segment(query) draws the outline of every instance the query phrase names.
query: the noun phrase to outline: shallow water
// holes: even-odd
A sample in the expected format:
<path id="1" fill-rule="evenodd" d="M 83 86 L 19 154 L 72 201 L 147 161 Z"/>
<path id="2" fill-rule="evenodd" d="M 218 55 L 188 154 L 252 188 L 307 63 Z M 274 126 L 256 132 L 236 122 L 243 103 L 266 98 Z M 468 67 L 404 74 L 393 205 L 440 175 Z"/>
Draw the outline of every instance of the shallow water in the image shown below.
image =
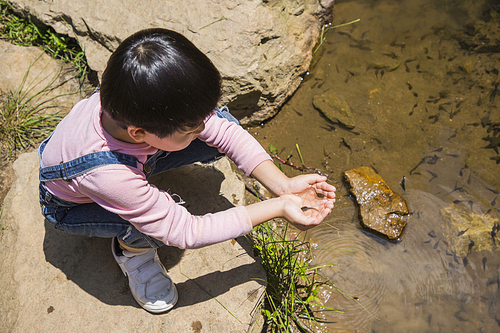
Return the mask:
<path id="1" fill-rule="evenodd" d="M 465 253 L 456 253 L 451 244 L 457 239 L 472 239 L 464 228 L 450 241 L 443 213 L 446 208 L 498 223 L 500 203 L 499 122 L 500 15 L 491 5 L 500 5 L 499 1 L 403 0 L 396 1 L 382 0 L 338 1 L 335 6 L 333 25 L 360 19 L 357 23 L 328 31 L 325 41 L 316 54 L 315 63 L 299 89 L 275 118 L 259 127 L 249 129 L 264 146 L 275 145 L 281 158 L 286 158 L 292 150 L 291 161 L 299 166 L 300 160 L 294 147 L 298 144 L 306 165 L 321 169 L 338 189 L 336 207 L 323 223 L 305 235 L 315 247 L 345 249 L 351 251 L 317 251 L 312 264 L 335 264 L 339 266 L 322 269 L 322 274 L 343 291 L 356 298 L 359 302 L 329 290 L 322 291 L 324 305 L 344 310 L 344 314 L 324 313 L 326 324 L 317 327 L 317 332 L 500 332 L 500 293 L 499 288 L 500 256 L 495 243 L 490 248 L 470 241 Z M 391 243 L 360 229 L 356 206 L 342 182 L 342 172 L 363 165 L 373 167 L 395 192 L 404 197 L 413 213 L 401 242 Z M 352 108 L 356 124 L 352 130 L 330 122 L 312 106 L 312 97 L 331 91 L 342 97 Z M 300 173 L 286 165 L 282 169 L 290 176 Z M 400 184 L 405 176 L 405 190 Z"/>

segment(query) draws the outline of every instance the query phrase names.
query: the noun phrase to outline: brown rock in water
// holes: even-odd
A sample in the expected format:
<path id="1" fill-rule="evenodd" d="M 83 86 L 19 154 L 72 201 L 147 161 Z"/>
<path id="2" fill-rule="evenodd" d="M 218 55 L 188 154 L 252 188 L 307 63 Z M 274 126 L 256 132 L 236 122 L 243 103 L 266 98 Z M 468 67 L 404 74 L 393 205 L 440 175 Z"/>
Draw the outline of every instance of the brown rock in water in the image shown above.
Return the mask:
<path id="1" fill-rule="evenodd" d="M 361 167 L 344 172 L 344 176 L 350 187 L 350 191 L 356 198 L 359 208 L 360 223 L 364 228 L 382 235 L 393 241 L 398 241 L 409 218 L 409 212 L 406 203 L 400 196 L 393 192 L 381 177 L 370 168 L 366 167 Z"/>
<path id="2" fill-rule="evenodd" d="M 461 205 L 453 204 L 440 210 L 441 216 L 443 220 L 443 234 L 444 240 L 448 245 L 449 251 L 454 254 L 465 257 L 472 251 L 486 251 L 500 250 L 500 247 L 496 244 L 500 244 L 500 224 L 499 220 L 485 214 L 480 215 L 475 213 Z"/>
<path id="3" fill-rule="evenodd" d="M 321 112 L 327 118 L 334 123 L 339 123 L 345 126 L 346 128 L 351 129 L 355 127 L 355 123 L 354 118 L 352 114 L 351 108 L 346 101 L 333 92 L 330 91 L 324 94 L 313 96 L 313 106 Z"/>

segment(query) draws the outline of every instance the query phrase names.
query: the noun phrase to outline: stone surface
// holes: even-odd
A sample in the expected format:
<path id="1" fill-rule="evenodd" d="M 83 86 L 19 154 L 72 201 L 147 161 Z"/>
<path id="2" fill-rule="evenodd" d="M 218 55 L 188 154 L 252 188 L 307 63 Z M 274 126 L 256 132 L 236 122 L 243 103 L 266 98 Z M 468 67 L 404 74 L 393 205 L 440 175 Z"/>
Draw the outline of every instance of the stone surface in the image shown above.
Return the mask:
<path id="1" fill-rule="evenodd" d="M 87 93 L 75 77 L 75 73 L 71 66 L 55 60 L 46 54 L 41 49 L 34 47 L 22 47 L 0 40 L 0 91 L 6 92 L 20 90 L 28 93 L 26 97 L 30 97 L 42 91 L 43 91 L 35 101 L 41 101 L 50 97 L 50 102 L 46 105 L 57 105 L 57 108 L 51 108 L 49 112 L 60 111 L 66 112 Z"/>
<path id="2" fill-rule="evenodd" d="M 121 41 L 138 30 L 153 27 L 162 27 L 178 31 L 187 37 L 210 58 L 222 73 L 224 94 L 221 104 L 227 104 L 243 124 L 255 123 L 270 118 L 298 87 L 312 60 L 312 50 L 318 39 L 322 26 L 332 15 L 334 0 L 244 0 L 175 0 L 160 2 L 155 1 L 111 0 L 92 4 L 83 0 L 11 0 L 17 11 L 25 13 L 54 28 L 57 32 L 78 38 L 86 53 L 90 67 L 100 73 L 104 70 L 108 57 Z"/>
<path id="3" fill-rule="evenodd" d="M 382 178 L 369 167 L 360 167 L 355 169 L 349 170 L 344 172 L 344 176 L 349 186 L 350 192 L 354 195 L 359 206 L 360 223 L 364 228 L 384 236 L 393 241 L 399 241 L 409 218 L 409 212 L 405 201 L 398 195 L 392 191 Z"/>
<path id="4" fill-rule="evenodd" d="M 112 256 L 109 239 L 87 238 L 63 234 L 44 221 L 38 203 L 38 162 L 36 152 L 21 154 L 14 164 L 15 176 L 13 185 L 4 202 L 0 235 L 0 326 L 0 332 L 245 332 L 261 332 L 262 320 L 253 325 L 253 316 L 260 313 L 257 306 L 265 290 L 265 274 L 259 262 L 253 258 L 251 249 L 245 238 L 229 241 L 195 250 L 181 250 L 166 246 L 159 250 L 160 258 L 167 268 L 179 291 L 179 301 L 174 309 L 165 314 L 153 315 L 138 307 L 131 294 L 126 280 Z M 223 159 L 211 166 L 191 165 L 156 176 L 152 182 L 181 196 L 187 203 L 187 207 L 194 215 L 217 211 L 242 202 L 244 194 L 244 185 L 234 174 L 227 159 Z"/>
<path id="5" fill-rule="evenodd" d="M 321 112 L 327 118 L 334 123 L 339 123 L 343 125 L 347 128 L 351 129 L 355 127 L 355 122 L 354 118 L 352 114 L 351 108 L 348 103 L 332 91 L 328 91 L 323 94 L 314 96 L 313 99 L 313 106 Z"/>
<path id="6" fill-rule="evenodd" d="M 479 215 L 465 208 L 461 205 L 452 204 L 449 206 L 441 209 L 441 217 L 443 220 L 443 236 L 448 246 L 449 251 L 454 254 L 465 257 L 472 251 L 495 250 L 499 250 L 500 238 L 500 221 L 485 214 Z"/>

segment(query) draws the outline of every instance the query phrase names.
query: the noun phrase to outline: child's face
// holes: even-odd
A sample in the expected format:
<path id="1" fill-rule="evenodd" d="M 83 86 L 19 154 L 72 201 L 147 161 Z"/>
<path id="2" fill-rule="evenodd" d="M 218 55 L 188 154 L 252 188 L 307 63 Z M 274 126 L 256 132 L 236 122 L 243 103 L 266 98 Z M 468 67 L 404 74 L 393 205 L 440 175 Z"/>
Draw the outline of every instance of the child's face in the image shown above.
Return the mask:
<path id="1" fill-rule="evenodd" d="M 199 134 L 205 129 L 205 124 L 203 121 L 199 126 L 195 127 L 190 127 L 175 131 L 173 134 L 164 138 L 160 138 L 153 134 L 146 132 L 143 141 L 153 147 L 166 151 L 178 151 L 188 147 L 191 142 L 196 139 Z"/>

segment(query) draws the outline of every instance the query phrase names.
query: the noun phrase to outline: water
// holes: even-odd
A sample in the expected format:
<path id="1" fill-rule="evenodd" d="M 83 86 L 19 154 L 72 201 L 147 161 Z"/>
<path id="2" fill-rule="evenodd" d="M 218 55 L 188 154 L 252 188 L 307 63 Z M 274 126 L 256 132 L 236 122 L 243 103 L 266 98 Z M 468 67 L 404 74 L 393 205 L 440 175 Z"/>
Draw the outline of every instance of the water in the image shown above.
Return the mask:
<path id="1" fill-rule="evenodd" d="M 359 302 L 327 289 L 321 290 L 324 305 L 343 310 L 342 314 L 324 313 L 326 323 L 315 328 L 319 332 L 500 332 L 500 293 L 499 288 L 500 258 L 497 246 L 492 241 L 500 215 L 499 112 L 500 15 L 491 5 L 500 7 L 499 1 L 405 0 L 394 1 L 384 0 L 338 1 L 335 5 L 333 25 L 360 19 L 358 23 L 328 31 L 326 40 L 317 52 L 314 65 L 297 92 L 274 119 L 250 131 L 266 148 L 271 144 L 277 147 L 281 158 L 286 158 L 292 150 L 291 162 L 301 164 L 294 145 L 299 145 L 305 164 L 322 169 L 338 190 L 336 207 L 322 225 L 309 231 L 305 237 L 317 248 L 339 248 L 351 251 L 317 251 L 312 264 L 338 264 L 322 270 L 323 275 Z M 362 165 L 374 168 L 395 192 L 404 197 L 413 213 L 401 242 L 391 243 L 360 229 L 356 206 L 342 182 L 342 172 Z M 312 106 L 312 97 L 332 91 L 344 99 L 352 107 L 356 125 L 352 131 L 330 122 Z M 475 217 L 485 229 L 483 242 L 470 233 L 473 222 L 450 228 L 446 221 L 446 211 Z M 300 172 L 283 165 L 284 172 L 291 176 Z M 460 241 L 463 245 L 458 252 L 454 245 Z M 400 184 L 405 176 L 405 190 Z"/>

